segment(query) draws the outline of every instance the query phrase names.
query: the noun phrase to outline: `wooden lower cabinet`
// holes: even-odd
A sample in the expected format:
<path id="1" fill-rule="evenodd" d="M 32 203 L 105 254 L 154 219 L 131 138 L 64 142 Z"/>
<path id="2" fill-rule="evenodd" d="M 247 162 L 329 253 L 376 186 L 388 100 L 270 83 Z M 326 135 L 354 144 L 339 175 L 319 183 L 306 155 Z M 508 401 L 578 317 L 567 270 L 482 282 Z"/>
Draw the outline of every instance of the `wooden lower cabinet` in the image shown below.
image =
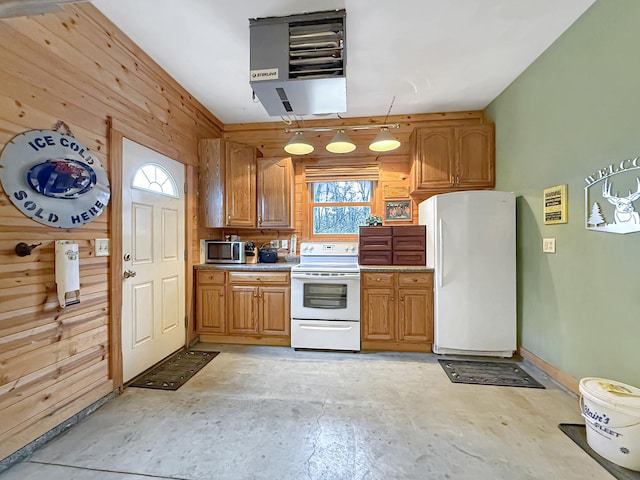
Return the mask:
<path id="1" fill-rule="evenodd" d="M 290 285 L 289 272 L 239 271 L 213 271 L 199 270 L 197 274 L 196 302 L 196 324 L 201 341 L 225 343 L 280 345 L 290 345 Z M 216 280 L 218 284 L 212 285 L 212 272 Z"/>
<path id="2" fill-rule="evenodd" d="M 196 287 L 196 328 L 198 333 L 226 334 L 226 295 L 225 272 L 221 271 L 211 271 L 199 270 L 197 272 Z"/>
<path id="3" fill-rule="evenodd" d="M 362 349 L 430 352 L 433 340 L 433 274 L 428 272 L 409 273 L 397 272 L 386 272 L 380 273 L 362 272 L 361 315 Z"/>

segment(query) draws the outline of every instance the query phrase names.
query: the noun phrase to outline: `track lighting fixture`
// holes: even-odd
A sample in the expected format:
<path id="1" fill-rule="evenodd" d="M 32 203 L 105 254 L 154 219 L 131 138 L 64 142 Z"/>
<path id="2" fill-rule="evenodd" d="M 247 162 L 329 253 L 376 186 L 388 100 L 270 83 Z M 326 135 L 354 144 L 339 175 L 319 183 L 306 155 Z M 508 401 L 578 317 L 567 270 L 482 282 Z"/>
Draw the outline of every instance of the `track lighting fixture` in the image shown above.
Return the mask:
<path id="1" fill-rule="evenodd" d="M 309 141 L 304 138 L 303 132 L 315 132 L 338 131 L 326 146 L 326 150 L 332 153 L 340 154 L 352 152 L 356 149 L 355 143 L 351 141 L 347 133 L 348 130 L 364 130 L 379 129 L 381 130 L 369 146 L 370 150 L 376 152 L 388 152 L 397 149 L 401 144 L 389 131 L 390 128 L 399 128 L 399 124 L 385 124 L 381 125 L 357 125 L 347 126 L 325 127 L 294 128 L 285 130 L 285 133 L 293 133 L 292 137 L 284 148 L 286 152 L 292 155 L 303 155 L 308 154 L 314 151 L 314 147 Z"/>

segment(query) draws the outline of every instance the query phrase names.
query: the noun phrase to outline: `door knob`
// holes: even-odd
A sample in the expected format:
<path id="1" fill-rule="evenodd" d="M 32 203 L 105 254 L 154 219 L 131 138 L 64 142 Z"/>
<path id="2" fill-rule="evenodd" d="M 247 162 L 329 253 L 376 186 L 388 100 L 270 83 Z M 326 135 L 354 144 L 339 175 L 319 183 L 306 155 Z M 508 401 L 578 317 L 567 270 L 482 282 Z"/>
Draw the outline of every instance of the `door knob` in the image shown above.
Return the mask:
<path id="1" fill-rule="evenodd" d="M 125 270 L 123 273 L 123 277 L 126 278 L 132 278 L 136 276 L 136 272 L 132 270 Z"/>

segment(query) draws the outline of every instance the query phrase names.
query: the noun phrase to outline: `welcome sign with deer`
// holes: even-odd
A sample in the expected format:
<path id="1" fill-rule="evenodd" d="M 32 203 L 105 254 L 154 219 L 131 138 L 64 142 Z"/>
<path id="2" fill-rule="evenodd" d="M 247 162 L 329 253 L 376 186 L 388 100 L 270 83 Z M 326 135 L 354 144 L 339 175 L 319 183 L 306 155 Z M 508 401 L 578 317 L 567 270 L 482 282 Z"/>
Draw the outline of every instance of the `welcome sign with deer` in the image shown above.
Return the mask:
<path id="1" fill-rule="evenodd" d="M 636 212 L 634 203 L 640 198 L 640 157 L 626 159 L 618 164 L 612 164 L 602 169 L 585 179 L 587 185 L 585 189 L 585 225 L 586 229 L 622 234 L 631 233 L 640 231 L 640 214 Z M 621 194 L 625 190 L 629 191 L 627 195 Z"/>

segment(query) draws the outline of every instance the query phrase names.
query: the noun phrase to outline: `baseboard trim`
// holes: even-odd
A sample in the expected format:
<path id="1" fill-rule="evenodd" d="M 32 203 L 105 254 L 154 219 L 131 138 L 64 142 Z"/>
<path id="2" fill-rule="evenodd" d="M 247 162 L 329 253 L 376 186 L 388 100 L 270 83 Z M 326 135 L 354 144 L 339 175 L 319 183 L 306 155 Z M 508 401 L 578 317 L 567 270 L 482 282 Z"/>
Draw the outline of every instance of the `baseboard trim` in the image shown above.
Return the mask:
<path id="1" fill-rule="evenodd" d="M 544 372 L 550 377 L 563 386 L 575 394 L 580 396 L 579 387 L 579 381 L 551 365 L 534 354 L 525 349 L 520 346 L 519 352 L 523 359 L 531 363 Z"/>

